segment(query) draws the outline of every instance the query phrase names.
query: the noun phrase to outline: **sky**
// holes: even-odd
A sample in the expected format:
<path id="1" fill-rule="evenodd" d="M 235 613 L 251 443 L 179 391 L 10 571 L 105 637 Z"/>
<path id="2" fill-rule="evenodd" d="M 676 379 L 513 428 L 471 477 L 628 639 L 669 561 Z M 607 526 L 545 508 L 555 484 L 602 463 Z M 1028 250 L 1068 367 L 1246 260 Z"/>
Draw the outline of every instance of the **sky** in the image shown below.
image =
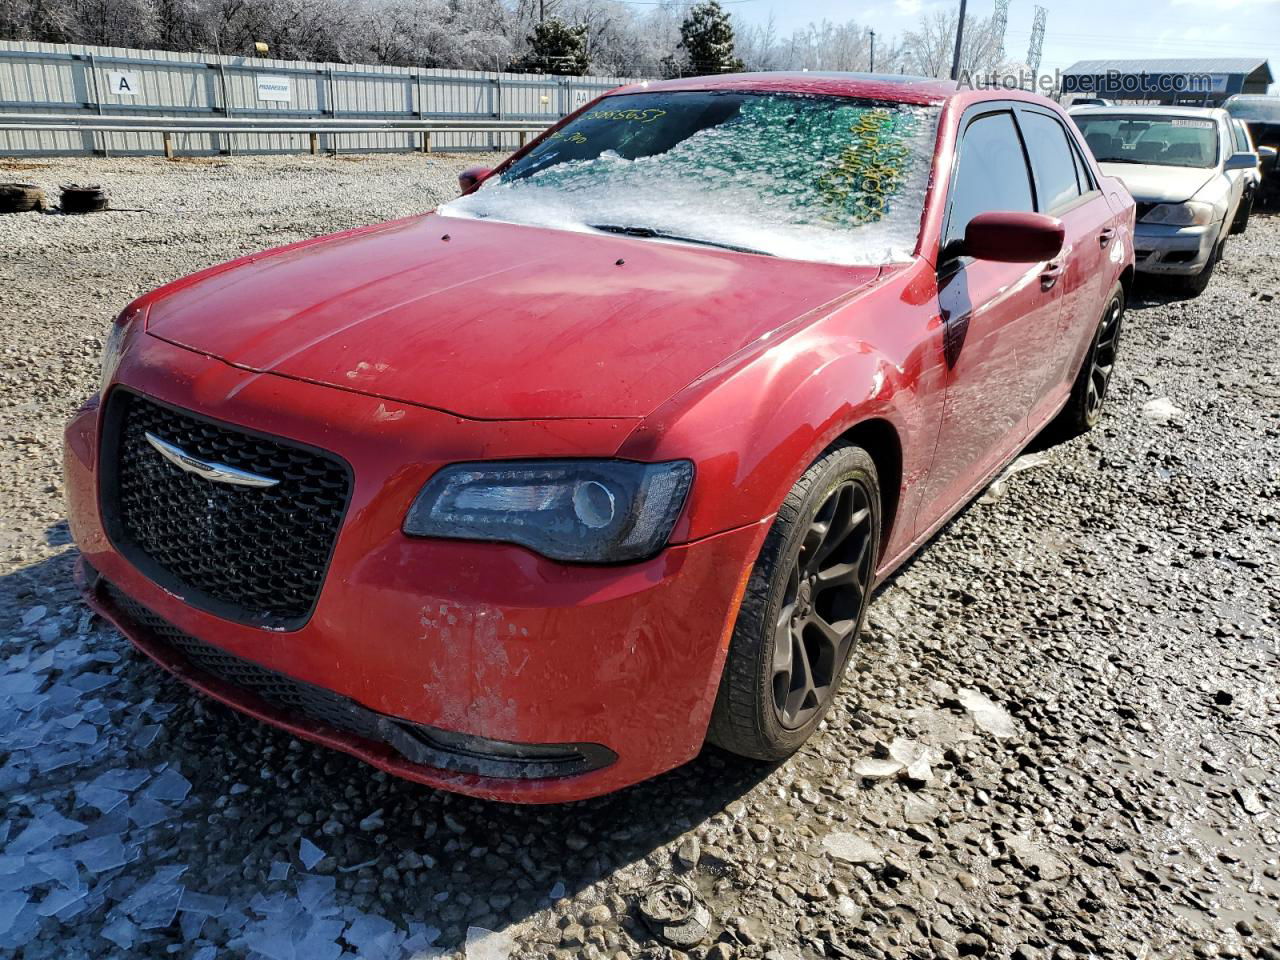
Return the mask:
<path id="1" fill-rule="evenodd" d="M 1280 0 L 1038 0 L 1049 11 L 1041 69 L 1047 71 L 1066 68 L 1080 59 L 1135 59 L 1179 57 L 1256 57 L 1269 59 L 1273 75 L 1280 79 Z M 765 22 L 772 13 L 780 33 L 785 34 L 825 18 L 839 23 L 851 19 L 889 37 L 913 28 L 922 14 L 934 9 L 958 5 L 958 0 L 804 0 L 739 0 L 725 6 L 750 22 Z M 1025 61 L 1036 0 L 1010 0 L 1006 50 L 1011 58 Z M 968 0 L 969 16 L 985 17 L 993 13 L 993 0 Z M 1280 92 L 1280 84 L 1274 84 L 1271 93 Z"/>

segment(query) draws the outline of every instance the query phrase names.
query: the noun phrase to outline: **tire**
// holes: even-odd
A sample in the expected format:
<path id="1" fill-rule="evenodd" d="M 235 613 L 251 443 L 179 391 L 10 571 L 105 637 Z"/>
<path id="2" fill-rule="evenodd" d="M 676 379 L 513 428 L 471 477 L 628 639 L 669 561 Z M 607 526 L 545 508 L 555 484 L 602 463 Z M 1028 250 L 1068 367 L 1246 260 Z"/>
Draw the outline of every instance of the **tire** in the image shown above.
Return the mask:
<path id="1" fill-rule="evenodd" d="M 1090 431 L 1099 422 L 1116 361 L 1126 300 L 1124 287 L 1118 282 L 1112 290 L 1074 383 L 1066 405 L 1055 423 L 1056 431 L 1066 439 Z"/>
<path id="2" fill-rule="evenodd" d="M 1226 241 L 1225 236 L 1215 248 L 1209 259 L 1199 273 L 1181 279 L 1178 285 L 1180 292 L 1188 296 L 1195 297 L 1203 294 L 1209 285 L 1218 264 L 1223 255 Z"/>
<path id="3" fill-rule="evenodd" d="M 44 205 L 44 193 L 40 188 L 32 184 L 12 183 L 2 183 L 0 187 L 0 213 L 28 212 L 42 210 Z"/>
<path id="4" fill-rule="evenodd" d="M 1246 202 L 1242 202 L 1241 206 L 1233 223 L 1231 231 L 1231 235 L 1241 235 L 1247 232 L 1249 219 L 1252 213 L 1255 198 L 1251 195 Z"/>
<path id="5" fill-rule="evenodd" d="M 737 617 L 708 732 L 708 741 L 734 754 L 774 762 L 790 755 L 804 743 L 829 711 L 864 623 L 878 557 L 881 526 L 881 495 L 874 461 L 862 448 L 840 443 L 828 449 L 802 476 L 781 505 L 752 571 Z"/>

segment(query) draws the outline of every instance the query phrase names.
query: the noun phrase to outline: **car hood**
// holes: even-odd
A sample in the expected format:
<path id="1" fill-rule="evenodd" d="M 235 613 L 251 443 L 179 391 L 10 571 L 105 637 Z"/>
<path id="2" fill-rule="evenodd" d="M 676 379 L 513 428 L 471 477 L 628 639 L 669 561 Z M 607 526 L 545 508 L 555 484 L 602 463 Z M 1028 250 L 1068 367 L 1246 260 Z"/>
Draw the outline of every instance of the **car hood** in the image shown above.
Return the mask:
<path id="1" fill-rule="evenodd" d="M 1182 202 L 1190 199 L 1213 178 L 1220 175 L 1215 169 L 1120 163 L 1101 163 L 1100 167 L 1105 174 L 1121 180 L 1135 200 L 1143 202 L 1170 203 Z"/>
<path id="2" fill-rule="evenodd" d="M 873 281 L 881 269 L 805 263 L 678 244 L 426 215 L 262 254 L 209 271 L 159 291 L 147 314 L 148 333 L 250 370 L 269 372 L 481 419 L 521 419 L 643 416 L 715 365 L 795 319 Z"/>

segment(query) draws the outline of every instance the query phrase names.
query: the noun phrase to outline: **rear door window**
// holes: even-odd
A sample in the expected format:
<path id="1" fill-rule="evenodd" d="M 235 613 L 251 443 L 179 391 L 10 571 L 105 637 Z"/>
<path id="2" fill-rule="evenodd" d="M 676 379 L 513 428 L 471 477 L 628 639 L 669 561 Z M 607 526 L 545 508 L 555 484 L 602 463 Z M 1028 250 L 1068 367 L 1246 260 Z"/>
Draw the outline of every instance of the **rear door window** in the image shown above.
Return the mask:
<path id="1" fill-rule="evenodd" d="M 1030 179 L 1022 143 L 1011 112 L 1004 111 L 984 115 L 972 121 L 965 129 L 950 190 L 950 209 L 943 245 L 944 256 L 963 240 L 966 226 L 978 214 L 998 211 L 1031 212 L 1035 209 Z"/>
<path id="2" fill-rule="evenodd" d="M 1065 129 L 1056 119 L 1041 113 L 1022 111 L 1019 116 L 1037 186 L 1038 206 L 1041 212 L 1049 213 L 1067 206 L 1081 196 L 1084 190 L 1079 182 L 1076 161 Z"/>

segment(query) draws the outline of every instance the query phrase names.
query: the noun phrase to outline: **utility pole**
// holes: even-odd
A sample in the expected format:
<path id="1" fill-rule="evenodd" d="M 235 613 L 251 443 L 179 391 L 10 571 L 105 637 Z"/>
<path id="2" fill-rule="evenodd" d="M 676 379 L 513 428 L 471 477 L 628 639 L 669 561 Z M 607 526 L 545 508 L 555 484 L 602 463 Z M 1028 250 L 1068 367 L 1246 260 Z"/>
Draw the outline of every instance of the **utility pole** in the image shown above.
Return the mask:
<path id="1" fill-rule="evenodd" d="M 870 41 L 870 68 L 869 72 L 874 73 L 875 71 L 875 41 L 876 33 L 873 29 L 869 31 Z"/>
<path id="2" fill-rule="evenodd" d="M 955 45 L 951 75 L 952 81 L 958 81 L 960 76 L 962 45 L 966 15 L 966 0 L 960 0 L 959 19 L 957 25 Z"/>

